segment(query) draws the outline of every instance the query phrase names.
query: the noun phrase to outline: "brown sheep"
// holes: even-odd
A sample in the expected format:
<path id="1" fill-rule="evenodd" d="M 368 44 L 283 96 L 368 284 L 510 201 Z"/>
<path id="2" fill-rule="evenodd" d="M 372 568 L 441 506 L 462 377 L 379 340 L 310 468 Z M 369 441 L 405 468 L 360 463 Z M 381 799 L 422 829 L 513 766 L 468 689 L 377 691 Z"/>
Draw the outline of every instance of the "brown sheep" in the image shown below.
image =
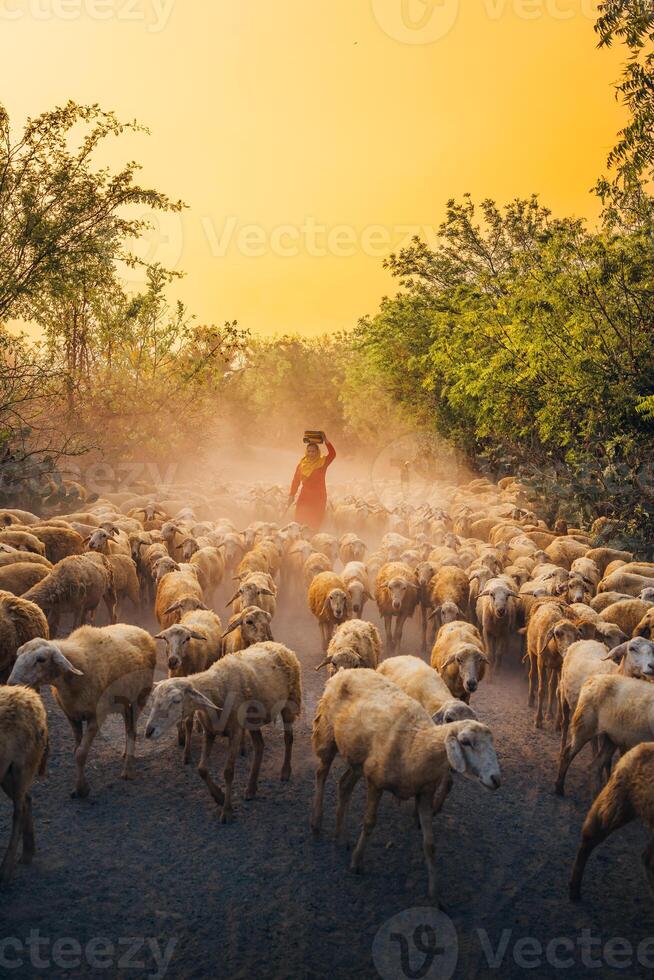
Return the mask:
<path id="1" fill-rule="evenodd" d="M 72 613 L 74 629 L 85 623 L 87 617 L 93 619 L 100 602 L 104 600 L 109 615 L 110 621 L 114 621 L 116 600 L 111 567 L 107 561 L 97 564 L 89 556 L 69 556 L 53 566 L 46 578 L 25 593 L 23 598 L 38 605 L 45 613 L 48 620 L 51 636 L 57 636 L 61 614 L 67 612 Z"/>
<path id="2" fill-rule="evenodd" d="M 49 630 L 47 620 L 41 609 L 33 603 L 9 593 L 2 592 L 0 596 L 0 685 L 5 684 L 13 668 L 18 648 L 31 639 L 41 636 L 49 637 Z"/>
<path id="3" fill-rule="evenodd" d="M 89 795 L 90 789 L 84 770 L 90 748 L 106 717 L 113 712 L 121 714 L 125 723 L 126 743 L 123 779 L 134 778 L 134 756 L 138 715 L 151 692 L 156 661 L 156 643 L 150 635 L 136 626 L 119 624 L 100 628 L 82 626 L 65 639 L 54 642 L 41 638 L 31 640 L 20 648 L 8 683 L 15 685 L 23 684 L 38 690 L 44 685 L 52 685 L 57 702 L 68 719 L 75 738 L 76 785 L 73 796 L 83 798 Z"/>
<path id="4" fill-rule="evenodd" d="M 552 562 L 570 571 L 572 563 L 579 558 L 586 557 L 589 550 L 588 546 L 577 541 L 569 537 L 562 537 L 557 539 L 544 550 Z"/>
<path id="5" fill-rule="evenodd" d="M 230 618 L 226 629 L 222 635 L 222 656 L 234 653 L 261 642 L 274 640 L 271 630 L 271 617 L 269 613 L 256 606 L 248 606 Z"/>
<path id="6" fill-rule="evenodd" d="M 431 616 L 435 619 L 437 627 L 456 620 L 465 620 L 468 614 L 468 608 L 470 584 L 467 572 L 460 568 L 453 566 L 446 566 L 439 569 L 430 583 L 430 597 L 432 608 Z"/>
<path id="7" fill-rule="evenodd" d="M 311 827 L 315 835 L 321 830 L 325 784 L 335 757 L 339 754 L 348 766 L 339 783 L 336 831 L 338 842 L 344 842 L 344 827 L 349 801 L 358 780 L 363 774 L 367 788 L 367 804 L 362 830 L 351 860 L 351 870 L 361 873 L 364 849 L 376 822 L 379 803 L 385 790 L 402 800 L 414 798 L 422 831 L 430 897 L 434 897 L 436 885 L 433 816 L 443 805 L 451 785 L 450 771 L 473 774 L 485 787 L 495 790 L 500 786 L 500 772 L 490 730 L 485 726 L 470 720 L 437 727 L 423 706 L 378 672 L 363 669 L 341 671 L 328 680 L 313 722 L 312 745 L 318 761 L 315 794 L 311 817 Z"/>
<path id="8" fill-rule="evenodd" d="M 409 566 L 401 562 L 389 562 L 381 567 L 376 580 L 375 597 L 379 612 L 384 622 L 387 651 L 391 654 L 395 652 L 400 653 L 403 629 L 405 621 L 412 617 L 418 603 L 418 583 L 415 574 Z M 395 619 L 395 630 L 393 633 L 393 619 Z"/>
<path id="9" fill-rule="evenodd" d="M 16 562 L 0 568 L 0 590 L 10 592 L 16 595 L 22 595 L 49 574 L 48 567 L 34 563 Z"/>
<path id="10" fill-rule="evenodd" d="M 585 556 L 594 561 L 603 575 L 606 568 L 612 561 L 621 560 L 627 562 L 632 561 L 633 557 L 632 553 L 604 547 L 590 549 Z"/>
<path id="11" fill-rule="evenodd" d="M 584 821 L 581 840 L 572 871 L 569 888 L 570 900 L 576 902 L 581 899 L 581 888 L 586 864 L 593 850 L 616 830 L 638 818 L 644 824 L 651 836 L 642 858 L 650 889 L 654 896 L 654 795 L 652 791 L 654 776 L 654 743 L 643 743 L 630 750 L 618 762 L 608 782 L 594 801 Z"/>
<path id="12" fill-rule="evenodd" d="M 254 747 L 254 755 L 245 798 L 252 799 L 255 795 L 264 746 L 261 727 L 274 723 L 281 715 L 284 731 L 285 753 L 280 777 L 282 781 L 290 780 L 294 723 L 300 715 L 302 703 L 301 672 L 299 661 L 294 653 L 279 643 L 265 642 L 233 655 L 222 658 L 208 670 L 188 678 L 174 678 L 160 682 L 155 689 L 151 713 L 146 729 L 146 738 L 157 739 L 169 726 L 183 721 L 186 716 L 197 711 L 204 731 L 203 747 L 198 772 L 216 803 L 222 807 L 221 822 L 228 823 L 233 819 L 232 788 L 235 766 L 247 727 Z M 217 734 L 229 739 L 228 756 L 225 771 L 225 793 L 217 786 L 208 771 L 209 757 Z M 248 707 L 256 704 L 256 714 L 248 713 Z"/>
<path id="13" fill-rule="evenodd" d="M 533 706 L 536 695 L 536 677 L 537 679 L 537 709 L 535 723 L 536 728 L 542 728 L 546 686 L 548 690 L 547 717 L 552 718 L 556 707 L 557 730 L 560 725 L 560 707 L 557 696 L 562 662 L 566 651 L 571 644 L 583 638 L 577 623 L 567 618 L 567 607 L 561 602 L 546 600 L 540 602 L 533 610 L 526 629 L 527 639 L 527 652 L 526 656 L 529 660 L 529 705 Z"/>
<path id="14" fill-rule="evenodd" d="M 83 536 L 71 528 L 58 527 L 45 525 L 39 525 L 30 528 L 30 533 L 39 539 L 45 546 L 45 555 L 53 565 L 67 556 L 82 554 L 85 550 L 85 544 Z"/>
<path id="15" fill-rule="evenodd" d="M 333 634 L 325 659 L 315 669 L 316 671 L 326 666 L 330 676 L 342 669 L 356 669 L 365 668 L 376 669 L 379 663 L 381 651 L 381 639 L 378 630 L 372 623 L 358 619 L 352 619 L 340 625 Z"/>
<path id="16" fill-rule="evenodd" d="M 52 567 L 52 563 L 44 556 L 28 552 L 12 549 L 8 551 L 0 550 L 0 568 L 15 563 L 23 563 L 36 564 L 49 569 Z"/>
<path id="17" fill-rule="evenodd" d="M 0 530 L 0 544 L 6 544 L 19 550 L 33 553 L 45 556 L 45 545 L 39 539 L 29 532 L 22 531 Z"/>
<path id="18" fill-rule="evenodd" d="M 483 680 L 489 660 L 484 650 L 481 635 L 475 626 L 463 621 L 456 621 L 445 625 L 440 629 L 433 647 L 430 660 L 432 667 L 438 671 L 454 697 L 469 703 L 471 694 L 477 690 L 479 683 Z"/>
<path id="19" fill-rule="evenodd" d="M 336 626 L 352 616 L 351 599 L 344 582 L 341 577 L 332 572 L 325 571 L 315 576 L 308 589 L 308 604 L 311 612 L 317 620 L 320 628 L 323 650 L 326 651 Z"/>
<path id="20" fill-rule="evenodd" d="M 332 560 L 325 554 L 318 552 L 313 552 L 304 562 L 302 568 L 302 574 L 304 582 L 307 588 L 310 586 L 314 578 L 318 575 L 325 572 L 331 572 L 333 567 Z"/>
<path id="21" fill-rule="evenodd" d="M 643 637 L 649 640 L 653 640 L 654 624 L 654 606 L 646 611 L 641 619 L 631 632 L 634 637 Z"/>
<path id="22" fill-rule="evenodd" d="M 173 562 L 172 570 L 168 571 L 166 566 L 170 559 L 161 559 L 157 565 L 158 581 L 155 602 L 155 615 L 162 629 L 175 624 L 177 617 L 177 608 L 175 604 L 185 596 L 191 596 L 203 602 L 203 594 L 197 575 L 197 569 L 188 565 L 178 565 Z"/>
<path id="23" fill-rule="evenodd" d="M 604 622 L 617 624 L 627 636 L 632 636 L 643 618 L 649 610 L 654 609 L 652 604 L 636 598 L 632 598 L 612 603 L 599 613 L 599 619 Z"/>
<path id="24" fill-rule="evenodd" d="M 48 751 L 48 729 L 46 712 L 39 695 L 25 687 L 0 687 L 0 785 L 13 803 L 13 818 L 11 836 L 0 869 L 0 883 L 8 882 L 14 872 L 19 844 L 22 837 L 22 863 L 31 864 L 35 848 L 32 812 L 31 787 L 37 773 L 44 776 Z"/>

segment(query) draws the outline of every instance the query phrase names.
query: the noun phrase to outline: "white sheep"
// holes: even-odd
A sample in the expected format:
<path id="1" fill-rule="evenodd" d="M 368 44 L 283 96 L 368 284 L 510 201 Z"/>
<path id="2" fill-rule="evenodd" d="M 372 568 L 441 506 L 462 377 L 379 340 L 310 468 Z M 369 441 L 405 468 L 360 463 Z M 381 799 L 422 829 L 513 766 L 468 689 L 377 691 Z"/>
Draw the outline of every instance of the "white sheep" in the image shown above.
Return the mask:
<path id="1" fill-rule="evenodd" d="M 311 828 L 316 835 L 321 828 L 325 784 L 333 761 L 338 753 L 349 767 L 339 781 L 336 823 L 337 839 L 342 840 L 347 809 L 352 792 L 361 775 L 366 779 L 367 800 L 363 827 L 351 861 L 352 870 L 360 873 L 366 843 L 376 824 L 378 805 L 385 790 L 402 800 L 415 799 L 423 836 L 423 845 L 429 880 L 429 896 L 434 897 L 436 889 L 435 860 L 432 820 L 447 796 L 450 786 L 450 769 L 476 777 L 490 790 L 500 786 L 500 773 L 490 730 L 478 722 L 469 720 L 436 727 L 430 716 L 418 702 L 374 670 L 339 671 L 327 682 L 313 723 L 312 744 L 318 760 L 315 797 L 311 817 Z"/>
<path id="2" fill-rule="evenodd" d="M 378 665 L 377 671 L 420 703 L 430 715 L 435 724 L 440 725 L 468 719 L 477 719 L 477 715 L 471 707 L 459 699 L 452 697 L 450 690 L 438 672 L 418 657 L 409 655 L 388 658 Z"/>
<path id="3" fill-rule="evenodd" d="M 46 711 L 38 694 L 24 686 L 12 687 L 0 686 L 0 784 L 13 804 L 13 816 L 11 836 L 0 869 L 0 883 L 8 881 L 14 872 L 19 844 L 22 838 L 22 863 L 31 864 L 35 848 L 32 812 L 31 787 L 36 774 L 44 775 L 48 751 L 48 729 Z"/>
<path id="4" fill-rule="evenodd" d="M 330 676 L 339 670 L 345 669 L 364 668 L 375 669 L 379 662 L 381 651 L 381 639 L 378 630 L 372 623 L 358 619 L 353 619 L 339 625 L 331 638 L 325 659 L 314 669 L 319 670 L 323 667 L 328 666 Z"/>
<path id="5" fill-rule="evenodd" d="M 70 723 L 75 739 L 76 784 L 73 796 L 84 798 L 91 792 L 84 770 L 91 745 L 109 713 L 118 713 L 123 716 L 126 734 L 125 762 L 122 776 L 126 779 L 134 778 L 134 758 L 137 719 L 152 688 L 156 656 L 155 641 L 147 632 L 135 626 L 119 624 L 100 628 L 85 626 L 76 630 L 67 638 L 55 642 L 40 638 L 30 640 L 20 648 L 8 683 L 28 686 L 38 690 L 45 684 L 52 685 L 56 699 Z"/>
<path id="6" fill-rule="evenodd" d="M 146 729 L 147 739 L 157 739 L 169 728 L 197 712 L 204 731 L 203 747 L 198 772 L 216 803 L 222 807 L 221 822 L 228 823 L 233 819 L 232 788 L 235 764 L 245 732 L 249 732 L 254 748 L 254 755 L 245 798 L 250 799 L 255 796 L 264 746 L 261 728 L 272 723 L 281 716 L 284 727 L 285 754 L 281 772 L 282 782 L 290 779 L 294 723 L 301 711 L 302 697 L 300 664 L 295 654 L 279 643 L 265 642 L 221 659 L 208 670 L 188 678 L 174 678 L 160 682 L 155 689 L 151 712 Z M 209 757 L 217 735 L 227 737 L 229 741 L 228 756 L 224 772 L 225 793 L 218 787 L 208 772 Z"/>

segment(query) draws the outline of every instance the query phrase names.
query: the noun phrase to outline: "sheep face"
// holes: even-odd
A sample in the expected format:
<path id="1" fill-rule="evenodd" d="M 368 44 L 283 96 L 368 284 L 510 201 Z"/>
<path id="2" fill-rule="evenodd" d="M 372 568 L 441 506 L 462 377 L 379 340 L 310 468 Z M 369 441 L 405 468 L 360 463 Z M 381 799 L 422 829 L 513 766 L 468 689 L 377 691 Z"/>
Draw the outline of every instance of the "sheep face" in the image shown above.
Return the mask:
<path id="1" fill-rule="evenodd" d="M 219 713 L 221 709 L 193 687 L 191 681 L 184 678 L 176 678 L 160 682 L 154 687 L 152 706 L 145 733 L 147 739 L 155 739 L 159 738 L 174 725 L 180 722 L 196 710 L 212 710 Z"/>
<path id="2" fill-rule="evenodd" d="M 564 657 L 566 652 L 570 645 L 581 638 L 581 631 L 571 623 L 567 621 L 562 621 L 555 625 L 549 632 L 548 636 L 553 641 L 560 656 Z M 547 640 L 544 645 L 547 646 Z"/>
<path id="3" fill-rule="evenodd" d="M 188 645 L 191 639 L 203 641 L 207 639 L 205 635 L 182 625 L 174 625 L 154 636 L 157 639 L 161 639 L 166 643 L 167 653 L 167 662 L 169 670 L 175 670 L 179 669 L 183 666 L 188 650 Z"/>
<path id="4" fill-rule="evenodd" d="M 83 675 L 83 672 L 74 667 L 61 651 L 57 644 L 42 638 L 35 638 L 22 645 L 17 652 L 17 658 L 7 683 L 11 685 L 23 685 L 37 690 L 43 685 L 50 683 L 63 676 Z"/>
<path id="5" fill-rule="evenodd" d="M 107 530 L 99 527 L 89 538 L 87 544 L 88 550 L 100 553 L 106 551 L 108 541 L 114 537 L 114 534 Z"/>
<path id="6" fill-rule="evenodd" d="M 567 588 L 568 601 L 572 604 L 577 603 L 587 603 L 592 597 L 592 590 L 587 580 L 577 573 L 570 576 Z"/>
<path id="7" fill-rule="evenodd" d="M 654 588 L 649 587 L 644 589 L 640 592 L 638 597 L 643 601 L 647 601 L 654 602 Z"/>
<path id="8" fill-rule="evenodd" d="M 606 659 L 611 659 L 620 664 L 624 658 L 625 672 L 628 676 L 646 678 L 654 677 L 654 643 L 642 637 L 636 637 L 613 649 Z"/>
<path id="9" fill-rule="evenodd" d="M 451 768 L 456 772 L 479 780 L 483 786 L 491 790 L 497 790 L 501 783 L 500 769 L 493 743 L 493 738 L 489 728 L 479 723 L 471 722 L 467 726 L 457 732 L 453 732 L 446 738 L 445 747 Z"/>
<path id="10" fill-rule="evenodd" d="M 652 635 L 654 628 L 654 610 L 649 610 L 639 622 L 634 631 L 634 637 L 642 637 L 649 640 L 652 639 Z"/>
<path id="11" fill-rule="evenodd" d="M 244 606 L 258 606 L 262 596 L 274 596 L 274 593 L 268 588 L 258 586 L 255 582 L 246 582 L 240 587 L 239 592 Z"/>
<path id="12" fill-rule="evenodd" d="M 198 542 L 192 538 L 186 538 L 182 545 L 182 557 L 185 563 L 199 550 Z"/>
<path id="13" fill-rule="evenodd" d="M 439 710 L 431 717 L 435 725 L 442 725 L 470 719 L 477 720 L 477 716 L 474 710 L 464 702 L 456 698 L 452 698 L 444 703 Z"/>
<path id="14" fill-rule="evenodd" d="M 475 692 L 481 679 L 483 679 L 487 662 L 487 658 L 478 648 L 471 645 L 461 647 L 457 653 L 448 658 L 443 667 L 447 667 L 452 663 L 456 664 L 461 682 L 465 691 L 470 695 Z"/>
<path id="15" fill-rule="evenodd" d="M 365 602 L 368 597 L 365 587 L 362 583 L 356 580 L 352 580 L 348 585 L 348 590 L 351 600 L 353 615 L 358 618 L 362 614 Z"/>
<path id="16" fill-rule="evenodd" d="M 462 619 L 462 615 L 456 603 L 449 601 L 445 601 L 439 606 L 440 624 L 443 625 Z"/>
<path id="17" fill-rule="evenodd" d="M 598 621 L 594 625 L 596 638 L 607 646 L 610 651 L 625 642 L 628 638 L 616 624 Z"/>
<path id="18" fill-rule="evenodd" d="M 480 597 L 487 597 L 494 616 L 499 619 L 506 617 L 511 609 L 511 600 L 518 597 L 506 584 L 497 584 L 486 588 L 480 595 Z"/>
<path id="19" fill-rule="evenodd" d="M 271 622 L 270 614 L 258 608 L 244 610 L 241 616 L 241 634 L 245 642 L 250 645 L 266 641 L 272 641 Z"/>
<path id="20" fill-rule="evenodd" d="M 155 581 L 158 584 L 164 576 L 170 572 L 179 570 L 179 565 L 172 558 L 160 558 L 153 566 L 153 570 Z"/>
<path id="21" fill-rule="evenodd" d="M 361 656 L 353 649 L 348 648 L 343 648 L 332 656 L 328 656 L 316 669 L 317 670 L 324 666 L 328 666 L 330 675 L 331 676 L 342 670 L 356 669 L 364 666 Z"/>
<path id="22" fill-rule="evenodd" d="M 342 622 L 347 617 L 347 594 L 341 589 L 337 588 L 330 591 L 325 604 L 331 609 L 331 615 L 336 622 Z"/>
<path id="23" fill-rule="evenodd" d="M 395 614 L 401 611 L 403 603 L 408 591 L 415 586 L 404 578 L 400 577 L 393 577 L 387 584 L 387 588 L 390 595 L 392 609 Z"/>

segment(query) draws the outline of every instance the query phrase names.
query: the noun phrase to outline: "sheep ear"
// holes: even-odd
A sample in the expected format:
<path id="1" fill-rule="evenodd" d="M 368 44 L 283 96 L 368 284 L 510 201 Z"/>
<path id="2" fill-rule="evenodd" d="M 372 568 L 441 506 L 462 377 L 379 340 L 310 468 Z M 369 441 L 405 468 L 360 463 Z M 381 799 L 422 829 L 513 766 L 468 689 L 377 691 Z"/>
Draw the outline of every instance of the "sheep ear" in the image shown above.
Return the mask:
<path id="1" fill-rule="evenodd" d="M 240 595 L 240 590 L 237 590 L 234 594 L 227 602 L 225 605 L 225 608 L 229 608 L 233 603 Z"/>
<path id="2" fill-rule="evenodd" d="M 161 633 L 155 634 L 153 638 L 156 640 L 162 640 L 167 643 L 168 642 L 168 638 L 165 634 L 164 632 L 159 632 Z"/>
<path id="3" fill-rule="evenodd" d="M 222 633 L 221 638 L 225 637 L 229 634 L 234 631 L 242 625 L 242 621 L 240 617 L 236 621 L 229 625 L 226 630 Z"/>
<path id="4" fill-rule="evenodd" d="M 57 648 L 53 658 L 55 664 L 62 670 L 64 674 L 83 676 L 84 672 L 76 668 L 65 656 L 61 651 Z"/>
<path id="5" fill-rule="evenodd" d="M 575 624 L 583 639 L 592 639 L 596 636 L 595 624 L 588 621 L 580 621 Z"/>
<path id="6" fill-rule="evenodd" d="M 188 629 L 189 637 L 200 641 L 207 641 L 207 636 L 198 632 L 194 630 Z"/>
<path id="7" fill-rule="evenodd" d="M 634 630 L 633 637 L 643 637 L 646 639 L 651 639 L 651 627 L 647 624 L 642 625 L 638 624 Z"/>
<path id="8" fill-rule="evenodd" d="M 609 651 L 607 655 L 603 656 L 601 660 L 606 661 L 610 660 L 619 665 L 623 659 L 627 655 L 629 648 L 629 642 L 621 644 Z"/>
<path id="9" fill-rule="evenodd" d="M 214 703 L 197 689 L 191 687 L 185 691 L 185 700 L 202 709 L 210 709 L 219 713 L 223 710 Z"/>
<path id="10" fill-rule="evenodd" d="M 439 615 L 440 615 L 441 608 L 439 604 L 433 608 L 428 615 L 428 619 L 432 619 Z"/>
<path id="11" fill-rule="evenodd" d="M 171 604 L 168 608 L 164 610 L 164 615 L 170 614 L 174 612 L 179 610 L 180 607 L 179 602 L 174 602 L 176 603 Z"/>
<path id="12" fill-rule="evenodd" d="M 366 599 L 371 600 L 373 598 L 369 591 L 366 589 L 364 589 L 363 595 Z"/>
<path id="13" fill-rule="evenodd" d="M 332 664 L 332 658 L 329 656 L 324 659 L 321 663 L 314 668 L 316 672 L 320 670 L 324 667 L 328 666 Z"/>
<path id="14" fill-rule="evenodd" d="M 453 733 L 448 735 L 445 741 L 445 747 L 448 760 L 451 769 L 458 773 L 464 773 L 466 770 L 466 760 L 462 749 L 458 741 L 457 735 Z"/>
<path id="15" fill-rule="evenodd" d="M 551 627 L 548 631 L 544 639 L 540 650 L 537 656 L 542 656 L 546 648 L 554 635 L 554 631 L 555 627 Z"/>
<path id="16" fill-rule="evenodd" d="M 275 596 L 275 593 L 270 590 L 266 588 L 264 588 L 260 590 L 260 594 L 263 595 L 271 596 Z"/>

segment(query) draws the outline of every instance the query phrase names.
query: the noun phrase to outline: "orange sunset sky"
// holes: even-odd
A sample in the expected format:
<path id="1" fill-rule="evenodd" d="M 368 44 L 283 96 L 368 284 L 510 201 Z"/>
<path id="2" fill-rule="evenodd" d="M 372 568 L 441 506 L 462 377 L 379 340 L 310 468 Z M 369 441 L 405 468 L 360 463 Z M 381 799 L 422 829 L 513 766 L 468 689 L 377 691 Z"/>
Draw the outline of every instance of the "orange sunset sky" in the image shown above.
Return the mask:
<path id="1" fill-rule="evenodd" d="M 96 103 L 149 126 L 152 135 L 129 136 L 111 146 L 112 164 L 134 157 L 143 164 L 142 180 L 189 205 L 183 216 L 166 217 L 139 253 L 187 273 L 175 290 L 202 322 L 237 318 L 242 326 L 267 334 L 294 331 L 310 334 L 351 327 L 361 315 L 375 310 L 382 295 L 396 288 L 381 262 L 412 231 L 439 225 L 447 198 L 465 193 L 505 200 L 536 191 L 555 212 L 597 217 L 597 203 L 589 191 L 602 168 L 622 118 L 612 90 L 624 52 L 597 50 L 593 27 L 595 9 L 585 0 L 276 0 L 0 0 L 2 97 L 17 128 L 29 116 L 70 99 Z"/>

